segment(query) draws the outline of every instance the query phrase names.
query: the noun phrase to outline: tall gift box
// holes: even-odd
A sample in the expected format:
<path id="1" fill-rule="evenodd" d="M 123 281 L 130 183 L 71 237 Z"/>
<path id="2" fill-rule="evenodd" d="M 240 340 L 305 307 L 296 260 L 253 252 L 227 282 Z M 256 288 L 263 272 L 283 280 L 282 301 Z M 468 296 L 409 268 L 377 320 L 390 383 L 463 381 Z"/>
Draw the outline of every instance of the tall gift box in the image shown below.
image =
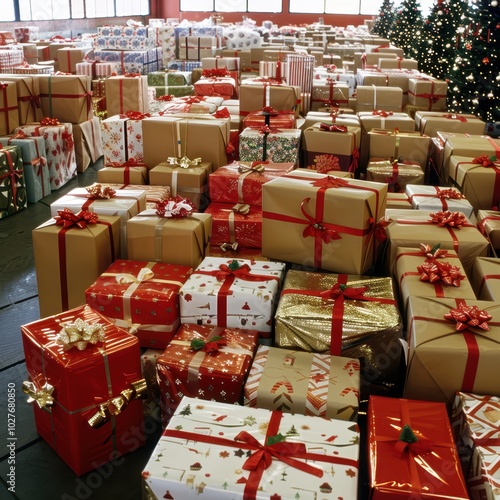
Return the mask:
<path id="1" fill-rule="evenodd" d="M 451 407 L 456 391 L 473 392 L 500 396 L 498 384 L 495 378 L 491 376 L 500 362 L 500 304 L 493 302 L 475 300 L 436 298 L 410 297 L 408 303 L 408 336 L 409 340 L 407 374 L 404 392 L 405 397 L 430 401 L 440 401 L 446 403 Z"/>
<path id="2" fill-rule="evenodd" d="M 243 386 L 251 366 L 257 346 L 258 334 L 257 330 L 245 330 L 234 328 L 223 328 L 190 324 L 183 324 L 157 361 L 157 376 L 160 392 L 160 397 L 163 423 L 167 424 L 184 396 L 225 403 L 239 404 L 242 400 Z"/>
<path id="3" fill-rule="evenodd" d="M 206 257 L 184 284 L 180 292 L 181 323 L 188 323 L 254 330 L 261 332 L 271 332 L 278 295 L 284 272 L 285 264 L 278 262 L 255 261 L 240 259 Z"/>
<path id="4" fill-rule="evenodd" d="M 500 260 L 496 257 L 477 257 L 474 264 L 471 280 L 472 285 L 478 299 L 488 301 L 500 302 Z"/>
<path id="5" fill-rule="evenodd" d="M 370 496 L 373 500 L 387 500 L 412 498 L 465 500 L 469 498 L 451 428 L 446 406 L 441 403 L 374 396 L 369 399 L 368 422 L 368 441 Z"/>
<path id="6" fill-rule="evenodd" d="M 19 125 L 38 121 L 42 116 L 40 104 L 39 87 L 39 82 L 36 76 L 22 75 L 17 76 L 11 75 L 2 75 L 2 81 L 10 81 L 15 82 L 17 89 L 17 103 L 19 118 Z"/>
<path id="7" fill-rule="evenodd" d="M 13 214 L 27 207 L 27 193 L 26 191 L 22 150 L 20 146 L 9 146 L 0 144 L 0 219 Z"/>
<path id="8" fill-rule="evenodd" d="M 16 85 L 14 82 L 6 81 L 0 81 L 0 135 L 10 134 L 19 124 L 18 104 L 17 99 L 18 98 Z"/>
<path id="9" fill-rule="evenodd" d="M 101 123 L 98 117 L 95 116 L 90 119 L 73 125 L 73 134 L 77 167 L 77 172 L 83 172 L 92 164 L 96 163 L 99 158 L 103 156 L 103 150 L 101 134 Z"/>
<path id="10" fill-rule="evenodd" d="M 326 354 L 283 349 L 261 345 L 258 349 L 244 387 L 244 405 L 299 414 L 355 421 L 357 420 L 359 402 L 360 370 L 360 361 Z"/>
<path id="11" fill-rule="evenodd" d="M 366 180 L 387 183 L 389 192 L 404 192 L 408 184 L 424 184 L 424 172 L 419 164 L 408 161 L 402 161 L 392 158 L 385 159 L 377 158 L 370 158 L 366 170 Z"/>
<path id="12" fill-rule="evenodd" d="M 374 222 L 384 215 L 387 192 L 387 185 L 379 183 L 362 181 L 325 175 L 303 169 L 304 171 L 292 171 L 263 185 L 263 247 L 263 256 L 327 270 L 362 275 L 373 265 L 377 247 L 374 232 L 376 228 Z"/>
<path id="13" fill-rule="evenodd" d="M 322 498 L 333 493 L 347 499 L 357 498 L 358 476 L 359 432 L 357 425 L 350 422 L 278 412 L 207 401 L 186 397 L 182 401 L 160 439 L 142 474 L 143 480 L 157 498 L 169 497 L 196 500 L 199 491 L 206 493 L 213 491 L 216 498 L 226 500 L 237 498 L 256 499 L 294 498 L 297 494 L 305 498 Z M 264 463 L 258 461 L 263 452 L 273 457 Z M 190 446 L 198 451 L 194 458 Z M 262 464 L 256 467 L 253 462 Z"/>
<path id="14" fill-rule="evenodd" d="M 137 339 L 111 323 L 104 317 L 89 307 L 83 306 L 21 326 L 22 337 L 28 375 L 30 380 L 23 383 L 23 391 L 27 393 L 29 402 L 33 403 L 37 431 L 71 469 L 78 475 L 91 471 L 116 457 L 135 450 L 144 444 L 145 438 L 142 429 L 143 412 L 141 399 L 147 390 L 141 374 L 139 345 Z"/>
<path id="15" fill-rule="evenodd" d="M 411 105 L 417 106 L 423 110 L 432 111 L 446 111 L 446 102 L 448 87 L 447 81 L 426 77 L 409 78 L 408 101 Z"/>
<path id="16" fill-rule="evenodd" d="M 180 323 L 180 317 L 178 291 L 192 271 L 191 267 L 143 261 L 117 259 L 87 289 L 85 293 L 87 304 L 104 315 L 119 326 L 136 335 L 142 347 L 164 348 L 168 345 Z"/>
<path id="17" fill-rule="evenodd" d="M 298 163 L 298 158 L 301 135 L 300 129 L 273 129 L 265 126 L 261 128 L 246 127 L 239 135 L 239 157 L 241 161 L 249 162 L 258 161 L 269 161 L 275 163 Z"/>
<path id="18" fill-rule="evenodd" d="M 124 76 L 111 76 L 105 80 L 105 90 L 107 110 L 108 116 L 123 114 L 128 111 L 135 111 L 143 113 L 149 112 L 147 84 L 147 76 L 136 75 L 132 76 L 122 75 Z"/>
<path id="19" fill-rule="evenodd" d="M 101 121 L 102 142 L 104 158 L 104 164 L 113 163 L 124 163 L 127 159 L 127 135 L 126 130 L 128 119 L 128 117 L 124 114 L 114 115 L 109 117 Z"/>

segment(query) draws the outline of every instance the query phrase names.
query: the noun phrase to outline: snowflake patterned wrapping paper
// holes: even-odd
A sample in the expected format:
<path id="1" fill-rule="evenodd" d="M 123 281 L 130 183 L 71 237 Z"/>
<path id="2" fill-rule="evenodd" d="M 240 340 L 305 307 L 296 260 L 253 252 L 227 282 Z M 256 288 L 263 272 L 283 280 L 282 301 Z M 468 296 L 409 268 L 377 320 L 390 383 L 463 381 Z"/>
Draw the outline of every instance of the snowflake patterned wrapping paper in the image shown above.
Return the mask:
<path id="1" fill-rule="evenodd" d="M 117 259 L 85 292 L 87 304 L 95 309 L 112 321 L 117 319 L 116 324 L 137 336 L 142 347 L 166 348 L 180 323 L 179 298 L 178 293 L 180 288 L 192 271 L 192 267 L 143 261 L 133 261 Z"/>
<path id="2" fill-rule="evenodd" d="M 259 333 L 255 330 L 249 330 L 222 328 L 189 324 L 182 324 L 157 362 L 157 377 L 159 386 L 163 424 L 167 424 L 184 396 L 199 398 L 208 401 L 237 404 L 241 404 L 244 382 L 250 369 L 257 346 Z M 195 343 L 199 349 L 192 348 Z"/>
<path id="3" fill-rule="evenodd" d="M 0 144 L 0 219 L 13 214 L 27 207 L 27 195 L 25 183 L 24 168 L 21 146 L 9 146 Z"/>
<path id="4" fill-rule="evenodd" d="M 15 128 L 19 126 L 18 99 L 17 87 L 15 82 L 7 81 L 2 81 L 0 78 L 0 135 L 10 134 Z"/>
<path id="5" fill-rule="evenodd" d="M 37 431 L 71 469 L 79 476 L 109 461 L 117 453 L 121 455 L 135 450 L 146 442 L 142 431 L 143 419 L 143 404 L 140 398 L 146 388 L 141 373 L 139 345 L 137 339 L 115 326 L 97 312 L 86 305 L 21 326 L 27 370 L 30 380 L 23 385 L 32 399 Z M 91 341 L 82 341 L 85 350 L 78 350 L 73 343 L 63 344 L 69 334 Z M 118 413 L 114 413 L 113 404 L 119 401 L 124 404 Z M 53 400 L 50 406 L 42 408 L 36 402 Z M 130 439 L 131 432 L 135 437 Z"/>
<path id="6" fill-rule="evenodd" d="M 180 293 L 181 323 L 189 323 L 257 330 L 263 332 L 271 332 L 278 295 L 286 264 L 278 262 L 252 261 L 241 259 L 206 257 L 182 287 Z"/>
<path id="7" fill-rule="evenodd" d="M 199 494 L 208 499 L 227 500 L 245 499 L 252 500 L 265 500 L 303 498 L 311 500 L 333 493 L 347 499 L 357 498 L 359 443 L 359 431 L 357 425 L 351 422 L 296 415 L 206 401 L 185 397 L 164 432 L 142 474 L 145 481 L 157 498 L 197 499 Z M 269 468 L 259 461 L 258 457 L 261 451 L 271 454 Z M 255 463 L 255 470 L 248 470 L 252 466 L 247 460 Z"/>
<path id="8" fill-rule="evenodd" d="M 259 346 L 244 388 L 244 404 L 248 406 L 299 414 L 353 421 L 357 421 L 360 381 L 360 361 L 326 354 L 305 352 L 264 346 Z"/>
<path id="9" fill-rule="evenodd" d="M 391 158 L 387 159 L 374 158 L 370 158 L 366 170 L 366 180 L 370 181 L 388 183 L 388 192 L 405 192 L 407 184 L 424 184 L 424 172 L 418 163 L 404 162 L 395 161 Z"/>
<path id="10" fill-rule="evenodd" d="M 268 160 L 273 163 L 290 163 L 298 164 L 298 157 L 301 135 L 300 129 L 284 129 L 276 130 L 270 129 L 270 131 L 251 128 L 246 128 L 239 134 L 239 148 L 240 160 L 245 162 L 264 161 Z"/>

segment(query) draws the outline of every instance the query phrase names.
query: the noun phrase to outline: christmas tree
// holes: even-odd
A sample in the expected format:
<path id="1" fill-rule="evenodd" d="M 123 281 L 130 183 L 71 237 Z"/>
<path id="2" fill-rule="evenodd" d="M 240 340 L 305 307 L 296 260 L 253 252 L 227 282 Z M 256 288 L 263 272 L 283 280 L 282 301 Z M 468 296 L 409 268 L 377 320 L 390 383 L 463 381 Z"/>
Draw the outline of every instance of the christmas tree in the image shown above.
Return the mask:
<path id="1" fill-rule="evenodd" d="M 500 72 L 499 68 L 500 34 L 500 9 L 498 5 L 498 0 L 472 0 L 468 12 L 464 17 L 466 21 L 459 30 L 459 42 L 449 77 L 448 106 L 451 111 L 475 114 L 487 122 L 500 121 Z"/>
<path id="2" fill-rule="evenodd" d="M 374 24 L 372 29 L 372 33 L 384 38 L 389 38 L 395 18 L 394 2 L 390 0 L 383 0 L 378 17 L 375 19 Z"/>
<path id="3" fill-rule="evenodd" d="M 418 56 L 423 26 L 423 18 L 420 4 L 415 0 L 403 0 L 400 6 L 397 10 L 392 31 L 390 35 L 390 41 L 395 45 L 403 50 L 406 58 L 418 59 Z"/>
<path id="4" fill-rule="evenodd" d="M 460 25 L 462 16 L 467 8 L 467 3 L 462 0 L 437 0 L 423 26 L 421 44 L 419 52 L 419 66 L 421 71 L 438 79 L 444 79 L 448 74 L 457 46 L 457 31 Z"/>

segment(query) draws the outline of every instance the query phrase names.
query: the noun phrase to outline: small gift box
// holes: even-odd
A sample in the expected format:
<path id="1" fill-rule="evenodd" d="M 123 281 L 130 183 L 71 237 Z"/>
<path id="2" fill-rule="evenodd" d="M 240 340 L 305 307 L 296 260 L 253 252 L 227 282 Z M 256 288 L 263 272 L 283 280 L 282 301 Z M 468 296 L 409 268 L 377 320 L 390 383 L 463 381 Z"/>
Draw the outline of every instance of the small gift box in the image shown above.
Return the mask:
<path id="1" fill-rule="evenodd" d="M 145 192 L 146 198 L 146 209 L 156 209 L 156 205 L 160 202 L 166 201 L 167 199 L 171 197 L 170 192 L 170 188 L 167 186 L 157 186 L 145 185 L 137 184 L 139 185 L 129 184 L 126 185 L 122 184 L 104 183 L 103 187 L 107 187 L 111 188 L 115 190 L 128 190 L 126 191 L 142 190 Z"/>
<path id="2" fill-rule="evenodd" d="M 66 73 L 71 73 L 76 74 L 76 65 L 82 62 L 85 55 L 86 49 L 79 47 L 80 48 L 63 47 L 57 51 L 57 58 L 59 65 L 59 71 Z"/>
<path id="3" fill-rule="evenodd" d="M 290 413 L 356 421 L 358 411 L 360 378 L 359 380 L 360 363 L 358 359 L 351 359 L 325 354 L 290 350 L 264 346 L 259 346 L 244 388 L 244 404 L 248 406 L 282 411 Z"/>
<path id="4" fill-rule="evenodd" d="M 418 106 L 420 109 L 430 111 L 446 111 L 446 102 L 448 87 L 447 81 L 426 77 L 409 78 L 408 101 L 411 105 Z"/>
<path id="5" fill-rule="evenodd" d="M 234 78 L 230 77 L 228 70 L 220 70 L 212 69 L 210 70 L 203 70 L 201 78 L 194 83 L 194 93 L 198 96 L 220 96 L 226 99 L 230 99 L 237 94 L 237 84 Z M 217 76 L 219 71 L 222 74 L 227 74 L 227 76 Z"/>
<path id="6" fill-rule="evenodd" d="M 264 161 L 269 161 L 275 163 L 298 163 L 298 156 L 301 134 L 300 129 L 274 129 L 265 125 L 259 129 L 251 128 L 246 128 L 239 134 L 239 154 L 240 160 L 245 162 Z"/>
<path id="7" fill-rule="evenodd" d="M 496 257 L 477 257 L 474 264 L 471 280 L 472 285 L 478 299 L 488 301 L 500 302 L 500 260 Z"/>
<path id="8" fill-rule="evenodd" d="M 405 209 L 413 209 L 412 204 L 406 193 L 388 193 L 387 197 L 387 201 L 386 208 L 389 209 L 398 209 L 396 210 Z"/>
<path id="9" fill-rule="evenodd" d="M 202 58 L 213 57 L 216 55 L 217 41 L 216 37 L 212 36 L 181 36 L 177 38 L 177 48 L 178 58 L 188 60 L 201 61 Z"/>
<path id="10" fill-rule="evenodd" d="M 419 164 L 408 162 L 402 162 L 397 159 L 383 159 L 371 158 L 368 163 L 366 170 L 366 180 L 378 182 L 387 183 L 389 192 L 404 192 L 408 184 L 423 184 L 424 180 L 424 172 Z"/>
<path id="11" fill-rule="evenodd" d="M 341 107 L 348 107 L 349 91 L 348 85 L 343 83 L 338 83 L 334 78 L 327 78 L 323 79 L 313 79 L 312 83 L 311 106 L 311 111 L 320 111 L 326 108 Z"/>
<path id="12" fill-rule="evenodd" d="M 5 82 L 7 81 L 16 83 L 17 93 L 17 105 L 19 117 L 19 125 L 22 125 L 38 121 L 42 116 L 40 105 L 39 90 L 39 82 L 36 77 L 25 75 L 13 76 L 15 75 L 2 75 L 1 79 Z M 14 106 L 12 102 L 10 106 Z"/>
<path id="13" fill-rule="evenodd" d="M 254 111 L 249 113 L 243 120 L 243 128 L 251 127 L 255 128 L 259 128 L 267 124 L 272 128 L 277 129 L 292 129 L 296 128 L 296 117 L 294 113 L 283 111 L 279 112 L 270 108 L 269 110 L 265 108 L 261 111 Z"/>
<path id="14" fill-rule="evenodd" d="M 121 185 L 126 185 L 135 184 L 139 190 L 141 185 L 147 185 L 149 177 L 149 170 L 146 164 L 139 161 L 129 160 L 122 162 L 112 162 L 106 163 L 104 167 L 97 172 L 97 181 L 110 184 L 117 183 Z"/>
<path id="15" fill-rule="evenodd" d="M 225 403 L 239 404 L 242 399 L 244 381 L 248 375 L 257 346 L 258 332 L 254 330 L 247 330 L 183 324 L 157 361 L 157 375 L 160 391 L 162 418 L 166 426 L 184 396 Z"/>
<path id="16" fill-rule="evenodd" d="M 0 200 L 0 219 L 13 214 L 27 207 L 27 195 L 25 183 L 25 178 L 22 151 L 21 147 L 16 145 L 9 146 L 0 144 L 0 193 L 2 193 Z"/>
<path id="17" fill-rule="evenodd" d="M 119 76 L 111 76 L 105 80 L 105 91 L 108 116 L 123 114 L 128 111 L 134 111 L 144 113 L 149 112 L 147 84 L 147 77 L 135 74 L 126 75 Z"/>
<path id="18" fill-rule="evenodd" d="M 415 121 L 406 113 L 389 111 L 376 108 L 372 111 L 359 111 L 358 116 L 364 131 L 364 132 L 368 133 L 373 129 L 395 130 L 396 129 L 402 132 L 414 132 L 416 129 Z"/>
<path id="19" fill-rule="evenodd" d="M 83 172 L 92 164 L 96 163 L 98 159 L 104 155 L 101 134 L 101 122 L 96 115 L 89 120 L 84 121 L 73 126 L 73 132 L 75 152 L 77 167 L 77 172 Z"/>

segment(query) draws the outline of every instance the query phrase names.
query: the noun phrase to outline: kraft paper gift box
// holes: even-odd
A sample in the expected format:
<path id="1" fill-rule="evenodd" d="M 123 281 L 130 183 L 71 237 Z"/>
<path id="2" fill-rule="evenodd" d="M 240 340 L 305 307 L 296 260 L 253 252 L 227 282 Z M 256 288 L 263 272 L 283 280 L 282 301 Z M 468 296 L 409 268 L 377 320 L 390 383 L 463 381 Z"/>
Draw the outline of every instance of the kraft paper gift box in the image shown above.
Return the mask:
<path id="1" fill-rule="evenodd" d="M 496 211 L 484 210 L 478 210 L 476 215 L 477 221 L 477 225 L 482 234 L 490 241 L 492 246 L 494 250 L 500 249 L 500 212 Z"/>
<path id="2" fill-rule="evenodd" d="M 142 431 L 143 419 L 143 402 L 139 399 L 146 395 L 146 384 L 141 374 L 140 351 L 137 339 L 111 323 L 103 316 L 88 306 L 84 306 L 21 326 L 27 373 L 30 380 L 23 382 L 23 390 L 33 405 L 37 432 L 73 471 L 78 476 L 97 468 L 116 457 L 135 450 L 146 442 Z M 117 413 L 117 403 L 122 407 Z M 129 439 L 132 432 L 135 439 Z"/>
<path id="3" fill-rule="evenodd" d="M 198 96 L 221 96 L 225 99 L 230 99 L 237 94 L 237 84 L 234 78 L 228 77 L 206 77 L 202 76 L 199 80 L 194 83 L 194 94 Z"/>
<path id="4" fill-rule="evenodd" d="M 85 54 L 87 50 L 83 48 L 78 48 L 64 47 L 57 50 L 57 59 L 59 63 L 59 70 L 65 73 L 76 73 L 76 64 L 82 62 L 84 58 Z"/>
<path id="5" fill-rule="evenodd" d="M 120 218 L 120 251 L 116 257 L 127 258 L 127 220 L 146 209 L 146 196 L 144 190 L 113 191 L 110 192 L 98 186 L 87 188 L 75 188 L 64 195 L 50 205 L 51 215 L 53 217 L 61 210 L 68 208 L 76 212 L 82 210 L 86 210 L 101 215 L 118 215 Z"/>
<path id="6" fill-rule="evenodd" d="M 400 342 L 403 327 L 393 290 L 392 278 L 374 278 L 352 275 L 311 272 L 291 269 L 287 273 L 275 317 L 275 346 L 287 349 L 297 349 L 312 352 L 321 352 L 349 358 L 364 358 L 361 374 L 361 400 L 365 399 L 369 393 L 389 393 L 397 382 L 402 349 Z M 341 285 L 346 285 L 347 295 L 338 292 Z"/>
<path id="7" fill-rule="evenodd" d="M 497 382 L 492 375 L 499 363 L 500 355 L 499 329 L 500 325 L 500 305 L 494 302 L 459 298 L 455 299 L 419 297 L 410 297 L 408 303 L 408 361 L 404 396 L 408 398 L 444 402 L 451 408 L 456 392 L 461 391 L 483 394 L 500 395 Z"/>
<path id="8" fill-rule="evenodd" d="M 128 51 L 141 50 L 153 48 L 155 47 L 155 40 L 144 36 L 130 35 L 110 35 L 102 36 L 98 35 L 93 38 L 93 45 L 95 49 L 106 50 L 119 50 Z"/>
<path id="9" fill-rule="evenodd" d="M 259 346 L 244 387 L 244 404 L 247 406 L 298 414 L 345 420 L 356 421 L 358 412 L 360 378 L 359 380 L 360 363 L 359 359 L 351 359 L 325 354 L 283 349 L 266 346 Z"/>
<path id="10" fill-rule="evenodd" d="M 39 82 L 37 78 L 33 76 L 25 75 L 13 76 L 15 75 L 2 75 L 1 80 L 4 82 L 8 81 L 15 82 L 17 90 L 17 103 L 19 118 L 19 126 L 39 120 L 42 116 L 39 95 Z"/>
<path id="11" fill-rule="evenodd" d="M 465 479 L 462 473 L 459 456 L 454 441 L 446 406 L 441 403 L 372 396 L 369 401 L 368 416 L 368 468 L 370 487 L 370 498 L 374 500 L 387 500 L 408 498 L 437 499 L 447 498 L 455 500 L 465 500 L 469 498 Z"/>
<path id="12" fill-rule="evenodd" d="M 242 162 L 269 161 L 273 163 L 291 163 L 298 164 L 299 156 L 299 149 L 301 137 L 301 131 L 298 129 L 284 129 L 274 130 L 268 127 L 258 128 L 246 128 L 239 134 L 239 157 Z"/>
<path id="13" fill-rule="evenodd" d="M 143 260 L 195 267 L 204 259 L 209 240 L 211 229 L 211 216 L 207 214 L 193 213 L 185 217 L 175 218 L 159 215 L 156 209 L 147 209 L 129 220 L 127 224 L 129 260 Z"/>
<path id="14" fill-rule="evenodd" d="M 96 163 L 98 159 L 102 157 L 104 153 L 103 149 L 101 131 L 101 122 L 96 115 L 89 120 L 73 125 L 73 134 L 76 160 L 78 172 L 83 172 L 92 164 Z"/>
<path id="15" fill-rule="evenodd" d="M 235 71 L 239 73 L 241 71 L 240 56 L 235 56 L 234 53 L 229 56 L 220 56 L 203 58 L 201 61 L 203 69 L 218 69 L 225 68 L 229 71 Z"/>
<path id="16" fill-rule="evenodd" d="M 247 204 L 257 206 L 262 206 L 262 185 L 274 178 L 283 175 L 288 172 L 292 171 L 295 167 L 295 163 L 282 163 L 240 162 L 234 162 L 231 164 L 220 168 L 209 175 L 209 197 L 211 202 L 239 204 Z"/>
<path id="17" fill-rule="evenodd" d="M 201 61 L 202 58 L 211 57 L 215 57 L 216 53 L 217 43 L 216 38 L 212 36 L 180 36 L 177 40 L 177 51 L 179 59 Z"/>
<path id="18" fill-rule="evenodd" d="M 337 110 L 332 110 L 332 112 L 312 111 L 308 112 L 305 117 L 299 128 L 305 130 L 310 127 L 319 122 L 323 122 L 329 124 L 335 124 L 353 127 L 361 127 L 360 121 L 357 115 L 351 113 L 347 113 L 345 109 L 341 109 Z"/>
<path id="19" fill-rule="evenodd" d="M 128 160 L 124 162 L 112 162 L 105 164 L 105 166 L 97 171 L 97 182 L 102 183 L 124 185 L 136 185 L 139 189 L 143 186 L 146 187 L 149 177 L 149 169 L 143 162 L 135 162 L 131 160 Z"/>
<path id="20" fill-rule="evenodd" d="M 143 120 L 148 118 L 149 114 L 129 112 L 125 114 L 129 117 L 126 123 L 127 145 L 127 159 L 137 162 L 141 162 L 144 160 L 143 149 L 143 133 L 142 128 Z"/>
<path id="21" fill-rule="evenodd" d="M 357 113 L 365 134 L 368 133 L 373 129 L 384 129 L 392 130 L 397 129 L 401 132 L 413 132 L 416 130 L 415 121 L 405 113 L 394 112 L 386 112 L 382 110 L 377 110 L 369 112 L 365 111 Z"/>
<path id="22" fill-rule="evenodd" d="M 334 107 L 348 107 L 349 88 L 346 84 L 338 83 L 334 78 L 328 78 L 324 79 L 313 79 L 311 101 L 311 111 L 320 111 L 325 108 Z"/>
<path id="23" fill-rule="evenodd" d="M 221 58 L 239 58 L 239 60 L 241 71 L 248 71 L 251 66 L 251 49 L 241 49 L 237 50 L 224 48 L 220 52 Z"/>
<path id="24" fill-rule="evenodd" d="M 257 78 L 253 79 L 243 79 L 239 89 L 240 112 L 240 116 L 244 117 L 253 111 L 259 111 L 266 106 L 270 106 L 278 111 L 291 111 L 298 115 L 299 108 L 298 104 L 300 100 L 300 87 L 278 83 L 274 80 L 266 78 Z"/>
<path id="25" fill-rule="evenodd" d="M 500 299 L 500 272 L 499 261 L 497 257 L 478 257 L 475 261 L 471 278 L 471 282 L 478 299 L 488 301 L 498 302 Z"/>
<path id="26" fill-rule="evenodd" d="M 211 163 L 214 170 L 221 166 L 227 165 L 227 158 L 226 147 L 229 142 L 229 119 L 219 119 L 207 117 L 203 118 L 187 114 L 186 117 L 153 117 L 143 122 L 143 140 L 144 162 L 151 168 L 171 158 L 176 158 L 178 162 L 185 157 L 192 161 L 198 158 L 203 162 Z"/>
<path id="27" fill-rule="evenodd" d="M 59 214 L 33 230 L 32 234 L 40 311 L 42 317 L 60 313 L 69 309 L 85 304 L 85 291 L 107 268 L 119 256 L 120 242 L 119 236 L 120 228 L 119 216 L 82 213 L 61 209 Z"/>
<path id="28" fill-rule="evenodd" d="M 157 186 L 136 184 L 110 183 L 104 183 L 102 187 L 109 187 L 116 190 L 144 190 L 146 197 L 146 209 L 155 209 L 157 204 L 157 203 L 168 200 L 171 196 L 170 186 Z M 99 184 L 99 182 L 94 184 Z"/>
<path id="29" fill-rule="evenodd" d="M 419 164 L 406 161 L 401 162 L 392 158 L 387 159 L 379 158 L 370 158 L 366 170 L 366 180 L 384 183 L 388 183 L 388 192 L 404 192 L 408 184 L 424 184 L 424 172 Z"/>
<path id="30" fill-rule="evenodd" d="M 385 212 L 387 184 L 334 177 L 302 169 L 284 175 L 263 185 L 263 256 L 336 272 L 343 272 L 362 275 L 373 265 L 375 253 L 374 221 L 378 220 Z"/>
<path id="31" fill-rule="evenodd" d="M 145 379 L 147 386 L 147 398 L 143 401 L 144 405 L 144 417 L 152 417 L 157 422 L 161 421 L 160 402 L 160 395 L 156 372 L 157 360 L 164 351 L 164 349 L 148 349 L 141 354 L 141 366 L 143 378 Z"/>
<path id="32" fill-rule="evenodd" d="M 397 247 L 418 247 L 423 240 L 432 247 L 439 243 L 443 250 L 453 250 L 459 255 L 463 268 L 470 278 L 474 261 L 476 257 L 488 255 L 489 245 L 488 241 L 472 223 L 464 215 L 459 212 L 442 211 L 436 212 L 417 210 L 410 211 L 406 210 L 401 211 L 392 209 L 386 211 L 386 220 L 388 224 L 385 229 L 388 243 L 385 259 L 385 269 L 391 269 L 395 261 Z"/>
<path id="33" fill-rule="evenodd" d="M 149 111 L 148 101 L 147 80 L 147 76 L 111 76 L 105 80 L 105 91 L 108 116 L 113 116 L 119 114 L 123 114 L 128 111 L 132 111 L 146 113 Z"/>
<path id="34" fill-rule="evenodd" d="M 394 69 L 400 69 L 409 70 L 414 71 L 412 70 L 418 71 L 418 61 L 412 59 L 398 58 L 396 59 L 392 58 L 380 57 L 378 65 L 381 70 Z"/>
<path id="35" fill-rule="evenodd" d="M 256 248 L 260 249 L 262 246 L 262 212 L 261 207 L 242 204 L 222 203 L 211 202 L 203 212 L 212 216 L 212 225 L 210 241 L 213 246 L 232 245 L 235 243 L 239 246 L 246 248 Z"/>
<path id="36" fill-rule="evenodd" d="M 222 328 L 189 324 L 182 324 L 157 362 L 157 373 L 163 422 L 167 424 L 184 396 L 231 404 L 240 404 L 243 398 L 243 386 L 250 370 L 257 346 L 258 334 L 257 330 L 245 330 L 234 328 Z"/>
<path id="37" fill-rule="evenodd" d="M 356 499 L 358 483 L 359 430 L 356 424 L 332 419 L 288 414 L 221 403 L 201 401 L 194 398 L 185 397 L 165 430 L 142 473 L 143 480 L 158 499 L 166 495 L 178 498 L 194 500 L 201 490 L 208 498 L 223 499 L 246 498 L 250 500 L 269 498 L 293 498 L 299 493 L 301 497 L 322 498 L 334 491 L 344 498 Z M 253 461 L 259 457 L 254 454 L 267 443 L 276 442 L 265 446 L 275 458 L 269 461 L 269 467 L 260 472 L 245 464 L 249 458 Z M 188 439 L 189 445 L 198 451 L 195 458 L 186 445 Z M 207 459 L 208 451 L 212 457 Z"/>
<path id="38" fill-rule="evenodd" d="M 91 78 L 85 75 L 39 75 L 39 79 L 41 106 L 43 115 L 51 118 L 57 118 L 60 122 L 79 123 L 91 119 L 93 115 L 91 88 Z"/>
<path id="39" fill-rule="evenodd" d="M 178 291 L 192 271 L 192 267 L 144 261 L 117 259 L 85 290 L 86 303 L 112 321 L 118 326 L 125 329 L 137 337 L 142 347 L 165 348 L 170 342 L 180 323 L 179 298 Z"/>
<path id="40" fill-rule="evenodd" d="M 427 111 L 416 111 L 415 116 L 416 126 L 422 133 L 432 137 L 436 136 L 438 131 L 453 133 L 464 133 L 472 135 L 482 135 L 485 131 L 486 123 L 474 115 Z"/>
<path id="41" fill-rule="evenodd" d="M 148 28 L 148 36 L 154 39 L 157 46 L 161 47 L 162 51 L 162 55 L 163 67 L 167 68 L 169 63 L 171 63 L 176 57 L 176 45 L 174 33 L 175 27 L 166 25 L 152 27 L 151 24 Z"/>
<path id="42" fill-rule="evenodd" d="M 16 83 L 11 81 L 6 81 L 0 80 L 0 135 L 10 134 L 15 128 L 19 126 L 18 100 L 17 88 Z"/>
<path id="43" fill-rule="evenodd" d="M 7 145 L 0 144 L 0 219 L 13 214 L 27 207 L 27 197 L 22 151 L 21 146 Z"/>
<path id="44" fill-rule="evenodd" d="M 422 110 L 433 111 L 445 111 L 447 106 L 446 102 L 448 87 L 447 81 L 424 77 L 409 78 L 408 100 L 409 104 L 417 106 Z"/>
<path id="45" fill-rule="evenodd" d="M 358 112 L 363 112 L 376 110 L 380 110 L 397 113 L 402 111 L 403 93 L 402 89 L 396 87 L 376 86 L 357 86 L 356 92 L 357 98 L 357 103 L 356 108 Z"/>
<path id="46" fill-rule="evenodd" d="M 206 203 L 206 193 L 208 189 L 207 183 L 212 170 L 212 164 L 209 162 L 203 162 L 193 163 L 186 167 L 181 166 L 178 162 L 174 161 L 172 163 L 164 161 L 152 168 L 149 172 L 150 185 L 156 185 L 169 186 L 173 197 L 178 196 L 190 199 L 198 210 Z"/>
<path id="47" fill-rule="evenodd" d="M 386 208 L 389 209 L 413 209 L 412 204 L 406 193 L 388 193 L 387 197 L 387 201 Z"/>
<path id="48" fill-rule="evenodd" d="M 463 213 L 467 218 L 473 216 L 473 208 L 471 204 L 459 190 L 455 188 L 421 185 L 408 184 L 405 191 L 414 209 L 432 211 L 444 211 L 448 210 L 453 212 L 457 211 Z"/>
<path id="49" fill-rule="evenodd" d="M 255 261 L 240 259 L 206 257 L 188 279 L 181 289 L 180 294 L 181 323 L 197 324 L 254 330 L 261 332 L 272 332 L 272 326 L 278 295 L 285 269 L 285 264 L 280 262 Z"/>

